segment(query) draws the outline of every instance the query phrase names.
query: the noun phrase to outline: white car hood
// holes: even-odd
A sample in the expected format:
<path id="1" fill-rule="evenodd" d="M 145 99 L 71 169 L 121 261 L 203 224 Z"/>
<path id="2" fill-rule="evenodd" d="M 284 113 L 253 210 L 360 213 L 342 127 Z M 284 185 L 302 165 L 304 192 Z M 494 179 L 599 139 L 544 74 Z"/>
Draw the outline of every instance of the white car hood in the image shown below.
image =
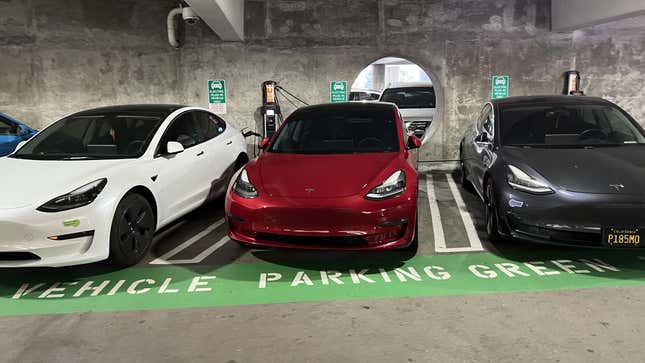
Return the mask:
<path id="1" fill-rule="evenodd" d="M 109 172 L 118 165 L 123 165 L 129 161 L 117 160 L 53 161 L 18 159 L 5 157 L 0 159 L 0 209 L 12 209 L 30 206 L 38 206 L 56 197 L 70 192 L 88 183 L 101 178 L 108 177 Z"/>
<path id="2" fill-rule="evenodd" d="M 399 109 L 404 122 L 419 121 L 432 121 L 435 114 L 436 108 L 421 108 L 419 109 Z"/>

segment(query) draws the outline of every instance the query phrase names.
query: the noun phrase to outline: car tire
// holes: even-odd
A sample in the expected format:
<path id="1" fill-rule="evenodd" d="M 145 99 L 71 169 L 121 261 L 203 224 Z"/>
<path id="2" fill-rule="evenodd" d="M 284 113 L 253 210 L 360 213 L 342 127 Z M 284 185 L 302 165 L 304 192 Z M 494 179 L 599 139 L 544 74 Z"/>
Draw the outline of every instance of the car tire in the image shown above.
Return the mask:
<path id="1" fill-rule="evenodd" d="M 151 247 L 156 225 L 154 214 L 149 202 L 141 194 L 131 193 L 125 196 L 119 203 L 117 207 L 113 218 L 110 236 L 110 251 L 109 262 L 113 265 L 119 267 L 126 267 L 134 265 L 141 261 L 146 255 Z"/>
<path id="2" fill-rule="evenodd" d="M 501 242 L 502 238 L 499 232 L 499 224 L 498 226 L 499 217 L 498 210 L 495 202 L 494 193 L 494 186 L 492 180 L 487 180 L 485 190 L 484 207 L 486 230 L 489 241 L 494 242 Z"/>

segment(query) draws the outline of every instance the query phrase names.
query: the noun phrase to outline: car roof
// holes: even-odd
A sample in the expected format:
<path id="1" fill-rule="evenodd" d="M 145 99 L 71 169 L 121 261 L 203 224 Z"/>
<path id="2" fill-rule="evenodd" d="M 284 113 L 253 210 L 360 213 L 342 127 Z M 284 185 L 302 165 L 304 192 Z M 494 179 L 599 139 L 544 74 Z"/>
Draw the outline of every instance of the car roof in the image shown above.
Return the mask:
<path id="1" fill-rule="evenodd" d="M 293 113 L 308 112 L 324 111 L 335 110 L 344 110 L 348 111 L 353 110 L 385 110 L 389 111 L 393 110 L 396 106 L 395 104 L 386 102 L 363 102 L 360 101 L 356 102 L 330 103 L 312 105 L 299 108 Z"/>
<path id="2" fill-rule="evenodd" d="M 132 105 L 120 105 L 96 108 L 83 111 L 77 113 L 74 115 L 90 115 L 98 113 L 110 113 L 133 112 L 145 112 L 160 113 L 168 115 L 182 108 L 189 107 L 184 105 L 164 104 L 134 104 Z"/>
<path id="3" fill-rule="evenodd" d="M 496 99 L 489 101 L 495 105 L 522 104 L 530 103 L 545 104 L 600 104 L 598 103 L 607 104 L 611 104 L 611 102 L 601 98 L 596 97 L 580 96 L 558 95 L 544 95 L 542 96 L 520 96 Z"/>

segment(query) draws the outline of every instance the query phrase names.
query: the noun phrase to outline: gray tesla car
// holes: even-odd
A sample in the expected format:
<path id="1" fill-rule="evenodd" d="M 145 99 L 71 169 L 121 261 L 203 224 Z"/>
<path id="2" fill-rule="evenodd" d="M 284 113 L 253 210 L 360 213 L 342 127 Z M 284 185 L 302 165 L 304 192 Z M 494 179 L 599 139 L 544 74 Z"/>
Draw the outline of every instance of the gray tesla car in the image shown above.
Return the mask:
<path id="1" fill-rule="evenodd" d="M 645 131 L 632 117 L 615 104 L 599 98 L 568 96 L 544 96 L 540 97 L 514 97 L 490 101 L 483 108 L 474 125 L 467 130 L 459 148 L 463 186 L 473 188 L 484 202 L 487 232 L 490 239 L 511 238 L 541 243 L 596 247 L 627 248 L 645 247 Z"/>

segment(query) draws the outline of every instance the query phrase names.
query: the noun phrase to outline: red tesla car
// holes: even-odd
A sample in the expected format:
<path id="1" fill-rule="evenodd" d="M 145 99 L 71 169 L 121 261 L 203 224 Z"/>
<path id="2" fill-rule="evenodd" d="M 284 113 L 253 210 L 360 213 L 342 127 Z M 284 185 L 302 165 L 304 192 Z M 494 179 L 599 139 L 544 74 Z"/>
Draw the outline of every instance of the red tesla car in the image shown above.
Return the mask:
<path id="1" fill-rule="evenodd" d="M 311 106 L 299 109 L 292 113 L 271 140 L 265 138 L 261 144 L 262 153 L 257 159 L 249 163 L 234 176 L 227 193 L 226 206 L 228 234 L 231 239 L 247 246 L 353 250 L 417 249 L 417 197 L 418 181 L 416 149 L 422 144 L 414 135 L 408 136 L 396 105 L 389 103 L 343 103 Z"/>

